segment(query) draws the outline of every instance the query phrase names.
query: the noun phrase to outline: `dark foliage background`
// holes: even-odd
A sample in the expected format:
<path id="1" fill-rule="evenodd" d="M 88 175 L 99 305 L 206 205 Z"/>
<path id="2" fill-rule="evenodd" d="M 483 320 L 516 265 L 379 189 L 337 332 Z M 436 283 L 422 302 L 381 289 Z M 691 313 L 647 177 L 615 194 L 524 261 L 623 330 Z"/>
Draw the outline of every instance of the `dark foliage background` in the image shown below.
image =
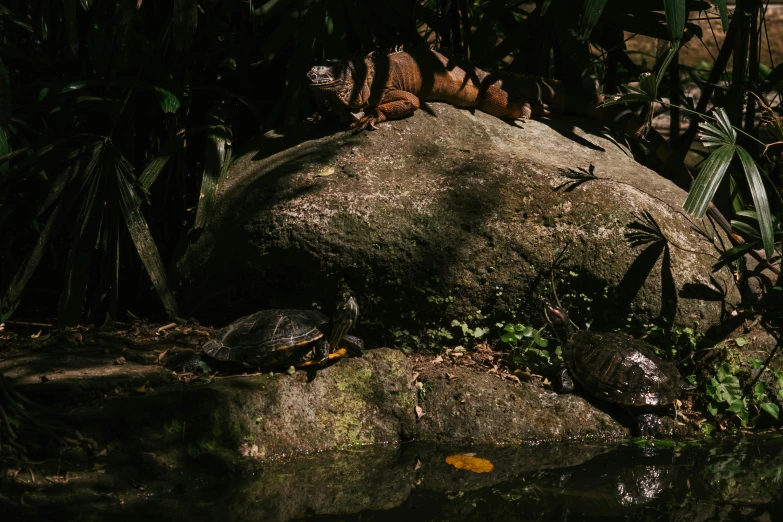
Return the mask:
<path id="1" fill-rule="evenodd" d="M 760 38 L 766 4 L 758 1 L 740 1 L 731 19 L 724 0 L 711 3 L 700 1 L 547 0 L 539 3 L 502 0 L 391 0 L 384 2 L 349 0 L 33 0 L 0 2 L 0 239 L 0 323 L 13 313 L 57 318 L 61 325 L 100 320 L 111 326 L 123 309 L 148 317 L 181 315 L 166 279 L 166 268 L 191 231 L 208 225 L 214 204 L 215 191 L 236 150 L 254 136 L 273 127 L 300 121 L 318 110 L 304 88 L 305 73 L 315 60 L 409 44 L 437 45 L 468 57 L 482 67 L 549 76 L 613 93 L 627 83 L 637 81 L 644 68 L 628 54 L 624 41 L 629 33 L 652 36 L 674 45 L 699 45 L 703 30 L 687 19 L 697 14 L 718 18 L 729 32 L 717 61 L 702 69 L 680 67 L 675 54 L 655 96 L 688 107 L 682 86 L 689 83 L 699 90 L 698 112 L 704 113 L 718 94 L 733 124 L 749 133 L 740 137 L 760 164 L 774 215 L 780 181 L 780 155 L 774 146 L 762 157 L 763 147 L 747 140 L 759 134 L 758 104 L 747 92 L 770 93 L 783 79 L 783 68 L 762 65 Z M 669 137 L 681 163 L 696 138 L 696 117 L 687 130 L 679 128 L 681 110 L 673 107 Z M 739 177 L 726 199 L 724 213 L 752 210 L 758 195 Z M 773 240 L 751 211 L 738 234 L 757 246 Z M 783 139 L 778 98 L 766 114 L 769 142 Z M 665 52 L 643 61 L 654 70 Z M 779 221 L 774 221 L 776 237 L 779 244 Z"/>

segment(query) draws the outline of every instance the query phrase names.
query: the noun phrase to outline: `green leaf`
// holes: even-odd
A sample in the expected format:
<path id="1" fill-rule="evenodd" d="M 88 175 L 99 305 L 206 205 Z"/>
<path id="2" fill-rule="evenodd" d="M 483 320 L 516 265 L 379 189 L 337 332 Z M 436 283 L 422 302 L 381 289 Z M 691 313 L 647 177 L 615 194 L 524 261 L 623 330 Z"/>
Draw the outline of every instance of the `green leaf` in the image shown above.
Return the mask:
<path id="1" fill-rule="evenodd" d="M 165 167 L 172 155 L 175 143 L 178 144 L 182 141 L 176 138 L 168 143 L 143 171 L 139 179 L 139 183 L 145 191 L 149 191 L 151 187 L 164 167 Z"/>
<path id="2" fill-rule="evenodd" d="M 0 314 L 4 315 L 13 311 L 18 304 L 20 296 L 39 264 L 52 238 L 61 226 L 63 215 L 67 214 L 67 206 L 61 200 L 51 212 L 33 247 L 29 249 L 26 257 L 15 273 L 13 278 L 8 285 L 0 303 Z"/>
<path id="3" fill-rule="evenodd" d="M 771 259 L 774 254 L 774 236 L 772 220 L 767 193 L 755 162 L 750 155 L 744 148 L 737 146 L 736 151 L 739 157 L 746 175 L 754 205 L 759 219 L 760 231 L 767 259 Z"/>
<path id="4" fill-rule="evenodd" d="M 119 210 L 117 205 L 113 205 L 109 211 L 111 214 L 108 235 L 109 235 L 108 244 L 111 249 L 110 268 L 111 268 L 110 275 L 109 305 L 103 327 L 105 329 L 113 329 L 116 324 L 117 311 L 119 294 L 119 278 L 120 256 L 119 225 L 120 227 Z"/>
<path id="5" fill-rule="evenodd" d="M 488 334 L 490 330 L 480 327 L 476 327 L 473 332 L 473 334 L 472 334 L 474 338 L 480 338 Z"/>
<path id="6" fill-rule="evenodd" d="M 728 27 L 728 11 L 727 4 L 726 0 L 714 0 L 714 2 L 717 6 L 719 11 L 722 25 L 722 29 L 725 33 Z"/>
<path id="7" fill-rule="evenodd" d="M 654 96 L 657 100 L 657 89 L 660 85 L 662 80 L 667 72 L 672 61 L 679 51 L 679 43 L 673 43 L 671 47 L 663 61 L 660 65 L 656 74 L 656 90 Z"/>
<path id="8" fill-rule="evenodd" d="M 172 319 L 179 320 L 179 312 L 175 297 L 169 285 L 164 267 L 154 240 L 139 205 L 139 199 L 136 194 L 133 184 L 132 168 L 121 154 L 112 146 L 112 150 L 117 156 L 115 171 L 115 178 L 120 197 L 120 206 L 131 238 L 166 311 Z"/>
<path id="9" fill-rule="evenodd" d="M 633 93 L 614 94 L 606 96 L 599 106 L 604 107 L 627 103 L 642 102 L 649 102 L 656 101 L 647 94 L 643 93 Z"/>
<path id="10" fill-rule="evenodd" d="M 0 5 L 0 18 L 5 18 L 9 20 L 13 23 L 32 33 L 34 32 L 33 27 L 28 24 L 22 21 L 14 15 L 11 11 L 1 4 Z"/>
<path id="11" fill-rule="evenodd" d="M 175 44 L 177 51 L 183 52 L 189 49 L 193 41 L 198 23 L 198 0 L 174 0 L 173 5 L 173 14 L 174 36 Z"/>
<path id="12" fill-rule="evenodd" d="M 710 402 L 710 403 L 707 404 L 707 408 L 709 412 L 713 417 L 717 417 L 718 410 L 717 406 Z"/>
<path id="13" fill-rule="evenodd" d="M 76 0 L 63 0 L 62 18 L 65 26 L 65 32 L 67 37 L 69 50 L 72 57 L 77 57 L 79 46 L 77 21 L 76 16 Z"/>
<path id="14" fill-rule="evenodd" d="M 737 400 L 733 402 L 728 406 L 727 410 L 738 414 L 744 411 L 745 411 L 746 407 L 743 400 Z"/>
<path id="15" fill-rule="evenodd" d="M 581 41 L 585 41 L 590 35 L 600 17 L 608 0 L 583 0 L 582 9 L 581 13 L 578 14 L 578 28 L 576 36 Z"/>
<path id="16" fill-rule="evenodd" d="M 774 68 L 766 77 L 763 86 L 763 90 L 774 90 L 779 83 L 783 82 L 783 62 Z"/>
<path id="17" fill-rule="evenodd" d="M 720 382 L 713 379 L 713 384 L 715 388 L 715 398 L 721 402 L 725 402 L 731 404 L 741 399 L 743 396 L 739 381 L 736 376 L 730 375 L 724 377 Z"/>
<path id="18" fill-rule="evenodd" d="M 683 205 L 684 210 L 698 219 L 703 217 L 720 183 L 728 168 L 735 151 L 735 146 L 726 144 L 713 151 L 704 162 L 703 166 L 691 188 Z"/>
<path id="19" fill-rule="evenodd" d="M 161 109 L 166 113 L 176 113 L 181 105 L 180 98 L 173 92 L 161 87 L 156 86 L 154 87 Z"/>
<path id="20" fill-rule="evenodd" d="M 9 151 L 9 146 L 4 132 L 2 128 L 0 128 L 0 173 L 7 172 L 9 167 L 8 162 L 2 159 L 6 156 L 10 156 Z"/>
<path id="21" fill-rule="evenodd" d="M 741 221 L 731 220 L 731 226 L 733 231 L 741 235 L 748 240 L 760 239 L 759 231 L 747 223 Z"/>
<path id="22" fill-rule="evenodd" d="M 682 37 L 685 25 L 686 4 L 685 0 L 664 0 L 664 7 L 666 18 L 666 23 L 669 35 L 669 41 L 673 44 L 678 44 Z"/>
<path id="23" fill-rule="evenodd" d="M 0 133 L 4 133 L 7 129 L 11 114 L 11 93 L 10 82 L 8 74 L 1 59 L 0 60 Z M 0 156 L 7 154 L 9 150 L 0 150 Z"/>
<path id="24" fill-rule="evenodd" d="M 777 404 L 768 402 L 763 402 L 760 406 L 763 410 L 770 414 L 776 421 L 779 417 L 779 408 Z"/>
<path id="25" fill-rule="evenodd" d="M 738 337 L 734 339 L 734 340 L 737 346 L 741 347 L 746 345 L 748 342 L 745 338 L 739 337 Z"/>
<path id="26" fill-rule="evenodd" d="M 750 250 L 755 249 L 755 243 L 747 243 L 735 247 L 722 253 L 719 261 L 711 268 L 714 272 L 725 266 L 743 257 Z"/>
<path id="27" fill-rule="evenodd" d="M 508 332 L 514 332 L 515 330 L 515 326 L 513 325 L 515 324 L 509 323 L 505 325 L 504 330 Z"/>
<path id="28" fill-rule="evenodd" d="M 220 178 L 224 177 L 227 172 L 231 157 L 231 152 L 228 129 L 224 127 L 219 127 L 208 136 L 205 151 L 204 169 L 194 228 L 197 229 L 206 227 L 211 220 L 217 199 L 217 191 Z"/>

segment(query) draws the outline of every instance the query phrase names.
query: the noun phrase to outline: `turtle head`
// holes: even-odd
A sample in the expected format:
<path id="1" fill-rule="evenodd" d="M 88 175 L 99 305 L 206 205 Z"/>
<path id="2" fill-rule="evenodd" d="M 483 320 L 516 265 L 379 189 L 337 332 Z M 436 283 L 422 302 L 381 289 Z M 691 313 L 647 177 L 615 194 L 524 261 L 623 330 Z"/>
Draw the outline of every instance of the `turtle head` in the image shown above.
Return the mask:
<path id="1" fill-rule="evenodd" d="M 358 305 L 356 301 L 353 297 L 349 297 L 348 299 L 338 304 L 336 308 L 332 321 L 332 331 L 329 340 L 330 345 L 334 350 L 338 345 L 338 343 L 349 329 L 355 324 L 358 317 L 359 311 Z"/>
<path id="2" fill-rule="evenodd" d="M 342 107 L 355 111 L 364 109 L 369 101 L 370 93 L 370 86 L 374 72 L 373 62 L 370 58 L 356 58 L 345 60 L 324 60 L 313 66 L 307 73 L 307 78 L 310 89 L 317 96 L 327 100 L 333 108 Z"/>
<path id="3" fill-rule="evenodd" d="M 562 344 L 566 343 L 573 337 L 574 333 L 573 326 L 567 313 L 561 308 L 547 301 L 544 304 L 544 310 L 547 321 L 552 325 L 558 338 Z"/>

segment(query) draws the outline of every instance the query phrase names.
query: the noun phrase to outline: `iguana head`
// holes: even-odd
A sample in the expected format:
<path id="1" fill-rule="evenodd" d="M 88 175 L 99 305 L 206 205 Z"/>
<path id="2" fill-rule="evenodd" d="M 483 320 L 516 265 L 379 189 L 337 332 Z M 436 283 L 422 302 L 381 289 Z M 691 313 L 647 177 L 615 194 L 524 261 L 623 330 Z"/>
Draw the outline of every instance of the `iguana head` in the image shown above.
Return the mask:
<path id="1" fill-rule="evenodd" d="M 374 69 L 372 60 L 359 58 L 351 60 L 325 60 L 313 66 L 307 74 L 309 85 L 315 95 L 326 99 L 334 104 L 335 102 L 353 111 L 361 110 L 366 107 L 370 96 L 370 87 Z"/>

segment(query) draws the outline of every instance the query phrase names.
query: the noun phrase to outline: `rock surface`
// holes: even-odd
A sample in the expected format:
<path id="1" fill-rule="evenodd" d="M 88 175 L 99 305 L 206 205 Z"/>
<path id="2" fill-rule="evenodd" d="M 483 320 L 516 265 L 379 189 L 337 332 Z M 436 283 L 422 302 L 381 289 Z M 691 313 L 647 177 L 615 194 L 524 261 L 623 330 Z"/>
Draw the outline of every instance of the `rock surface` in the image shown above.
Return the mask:
<path id="1" fill-rule="evenodd" d="M 611 417 L 576 395 L 559 395 L 525 383 L 514 384 L 490 375 L 459 367 L 446 367 L 436 366 L 418 376 L 427 391 L 421 404 L 424 414 L 418 422 L 416 432 L 417 440 L 464 444 L 514 443 L 591 438 L 618 439 L 629 433 Z"/>
<path id="2" fill-rule="evenodd" d="M 254 457 L 261 460 L 335 449 L 348 449 L 374 444 L 396 444 L 406 440 L 429 441 L 452 444 L 512 444 L 543 441 L 551 442 L 588 439 L 617 440 L 627 434 L 626 429 L 579 396 L 560 396 L 531 385 L 512 383 L 478 372 L 457 368 L 448 369 L 458 379 L 445 379 L 441 367 L 422 373 L 418 378 L 426 381 L 427 394 L 422 397 L 413 385 L 414 380 L 407 357 L 397 350 L 383 348 L 369 351 L 364 357 L 346 359 L 316 372 L 298 371 L 292 374 L 225 377 L 207 386 L 198 386 L 125 399 L 121 407 L 110 408 L 120 417 L 108 423 L 120 433 L 142 430 L 139 436 L 150 439 L 177 432 L 180 426 L 187 426 L 184 439 L 194 453 L 220 451 Z M 151 419 L 145 414 L 154 408 L 161 414 Z M 417 420 L 416 405 L 422 407 L 425 415 Z"/>
<path id="3" fill-rule="evenodd" d="M 630 158 L 619 144 L 603 136 L 596 122 L 572 119 L 524 122 L 520 128 L 482 113 L 472 113 L 443 104 L 431 104 L 434 115 L 419 110 L 411 119 L 384 123 L 378 131 L 355 134 L 340 132 L 324 136 L 325 128 L 314 124 L 309 132 L 267 135 L 233 165 L 220 193 L 212 222 L 185 247 L 174 269 L 180 300 L 194 313 L 226 323 L 240 315 L 267 307 L 309 307 L 314 300 L 328 312 L 339 290 L 349 290 L 359 299 L 364 321 L 383 325 L 381 330 L 395 334 L 397 343 L 441 342 L 452 320 L 485 327 L 514 316 L 541 323 L 536 296 L 551 296 L 550 272 L 555 262 L 557 291 L 574 315 L 600 325 L 632 315 L 645 321 L 661 318 L 702 330 L 717 323 L 726 309 L 738 302 L 738 293 L 727 269 L 713 274 L 711 268 L 726 242 L 707 220 L 692 220 L 681 209 L 686 193 Z"/>
<path id="4" fill-rule="evenodd" d="M 558 395 L 531 383 L 515 383 L 468 368 L 434 363 L 414 375 L 408 357 L 398 350 L 385 348 L 370 350 L 362 358 L 347 358 L 318 371 L 223 377 L 207 385 L 177 383 L 159 366 L 140 365 L 132 361 L 117 366 L 109 354 L 91 359 L 84 357 L 87 348 L 75 352 L 54 354 L 22 354 L 0 362 L 0 371 L 7 373 L 10 382 L 30 396 L 53 404 L 53 394 L 59 397 L 58 405 L 73 412 L 85 430 L 103 440 L 146 441 L 138 451 L 157 451 L 166 446 L 183 447 L 193 456 L 250 456 L 262 461 L 286 456 L 414 440 L 453 445 L 485 445 L 592 440 L 617 440 L 629 434 L 617 421 L 578 395 Z M 33 379 L 37 359 L 59 368 L 44 381 Z M 90 374 L 66 364 L 75 354 L 94 365 Z M 421 390 L 414 386 L 415 379 L 422 383 Z"/>

